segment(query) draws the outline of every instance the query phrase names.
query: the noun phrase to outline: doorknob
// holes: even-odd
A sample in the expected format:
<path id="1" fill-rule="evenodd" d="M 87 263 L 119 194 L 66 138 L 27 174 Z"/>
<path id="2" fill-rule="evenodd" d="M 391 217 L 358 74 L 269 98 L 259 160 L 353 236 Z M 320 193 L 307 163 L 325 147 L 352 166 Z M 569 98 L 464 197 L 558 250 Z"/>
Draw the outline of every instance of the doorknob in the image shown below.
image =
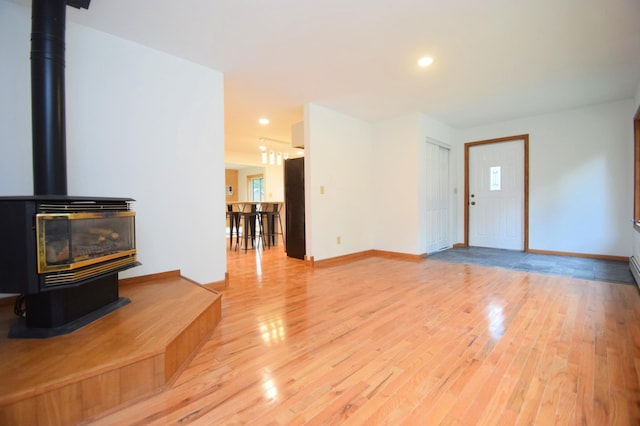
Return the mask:
<path id="1" fill-rule="evenodd" d="M 476 204 L 474 200 L 473 202 L 469 203 L 472 205 L 475 205 Z"/>

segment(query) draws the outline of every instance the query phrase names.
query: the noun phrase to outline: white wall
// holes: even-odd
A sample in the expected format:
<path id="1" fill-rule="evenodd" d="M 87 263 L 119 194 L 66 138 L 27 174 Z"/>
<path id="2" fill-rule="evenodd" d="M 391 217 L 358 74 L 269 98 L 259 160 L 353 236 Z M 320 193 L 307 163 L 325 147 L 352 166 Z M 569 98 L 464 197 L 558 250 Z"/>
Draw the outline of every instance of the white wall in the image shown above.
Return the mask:
<path id="1" fill-rule="evenodd" d="M 529 248 L 553 251 L 620 256 L 629 256 L 632 242 L 629 230 L 629 221 L 632 215 L 633 153 L 631 118 L 634 110 L 632 99 L 505 122 L 462 130 L 459 135 L 464 143 L 520 134 L 529 134 L 529 177 L 530 199 L 529 222 Z M 463 241 L 463 191 L 459 191 L 458 204 L 458 240 Z M 458 170 L 458 181 L 463 182 L 463 170 Z M 458 153 L 458 163 L 463 165 L 462 153 Z"/>
<path id="2" fill-rule="evenodd" d="M 2 64 L 0 68 L 0 195 L 28 195 L 33 194 L 33 181 L 31 173 L 31 123 L 30 70 L 29 54 L 30 50 L 30 35 L 31 31 L 30 12 L 25 8 L 4 0 L 0 0 L 0 50 L 3 56 Z"/>
<path id="3" fill-rule="evenodd" d="M 376 123 L 374 130 L 373 146 L 374 164 L 373 183 L 375 202 L 372 210 L 375 248 L 379 250 L 402 253 L 418 254 L 420 250 L 420 171 L 420 134 L 419 117 L 415 114 Z"/>
<path id="4" fill-rule="evenodd" d="M 307 104 L 305 108 L 305 192 L 306 202 L 307 256 L 313 256 L 315 260 L 319 260 L 372 249 L 375 234 L 377 230 L 372 219 L 373 209 L 378 208 L 377 203 L 372 203 L 376 188 L 373 184 L 372 126 L 368 123 L 314 104 Z M 341 236 L 341 244 L 337 243 L 337 236 Z M 324 187 L 324 194 L 320 193 L 320 187 Z"/>
<path id="5" fill-rule="evenodd" d="M 224 200 L 223 82 L 221 73 L 107 34 L 68 22 L 67 28 L 66 70 L 68 192 L 72 195 L 130 197 L 135 198 L 137 246 L 142 266 L 121 273 L 121 277 L 143 275 L 178 269 L 187 277 L 201 283 L 225 280 L 226 260 Z M 0 99 L 0 111 L 10 111 L 10 115 L 0 114 L 0 195 L 32 195 L 29 71 L 30 10 L 4 1 L 0 2 L 0 40 L 2 51 L 8 53 L 0 70 L 3 95 Z"/>

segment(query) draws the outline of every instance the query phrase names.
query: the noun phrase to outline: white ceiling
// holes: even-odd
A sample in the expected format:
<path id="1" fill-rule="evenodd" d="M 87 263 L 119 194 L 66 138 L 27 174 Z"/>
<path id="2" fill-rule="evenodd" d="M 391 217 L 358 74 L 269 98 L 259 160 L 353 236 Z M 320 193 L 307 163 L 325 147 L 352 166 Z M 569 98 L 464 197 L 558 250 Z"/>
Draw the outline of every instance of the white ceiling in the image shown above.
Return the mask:
<path id="1" fill-rule="evenodd" d="M 254 151 L 260 136 L 290 141 L 291 123 L 303 120 L 303 104 L 313 102 L 364 120 L 372 121 L 420 111 L 453 127 L 465 127 L 586 105 L 633 97 L 640 79 L 640 1 L 632 0 L 203 0 L 92 0 L 89 10 L 68 9 L 67 19 L 207 66 L 225 73 L 225 136 L 227 147 L 249 144 Z M 421 55 L 431 55 L 435 61 L 429 69 L 418 69 L 416 62 Z M 272 119 L 266 128 L 256 123 L 261 115 Z M 29 6 L 29 0 L 11 0 Z"/>

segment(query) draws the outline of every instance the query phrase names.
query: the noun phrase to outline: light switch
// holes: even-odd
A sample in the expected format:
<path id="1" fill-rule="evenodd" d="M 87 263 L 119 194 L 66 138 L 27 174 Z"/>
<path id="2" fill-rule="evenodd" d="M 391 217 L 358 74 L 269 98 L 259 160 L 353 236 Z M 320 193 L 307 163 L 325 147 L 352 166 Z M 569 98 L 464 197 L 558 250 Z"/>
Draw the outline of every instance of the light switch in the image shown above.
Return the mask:
<path id="1" fill-rule="evenodd" d="M 325 193 L 325 189 L 324 186 L 321 185 L 320 188 L 320 194 L 324 194 Z"/>

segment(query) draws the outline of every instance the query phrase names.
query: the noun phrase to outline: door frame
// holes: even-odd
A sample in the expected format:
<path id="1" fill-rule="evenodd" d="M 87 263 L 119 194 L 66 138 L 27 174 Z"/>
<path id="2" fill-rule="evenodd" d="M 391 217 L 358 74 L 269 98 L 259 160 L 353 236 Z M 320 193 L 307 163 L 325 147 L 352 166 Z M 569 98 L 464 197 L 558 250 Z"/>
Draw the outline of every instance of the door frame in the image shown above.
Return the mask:
<path id="1" fill-rule="evenodd" d="M 500 138 L 464 143 L 464 240 L 463 247 L 469 247 L 469 150 L 475 146 L 523 140 L 524 158 L 523 176 L 524 188 L 524 215 L 523 222 L 524 234 L 523 238 L 524 252 L 529 252 L 529 134 L 524 134 L 520 135 L 510 136 Z"/>
<path id="2" fill-rule="evenodd" d="M 633 218 L 634 228 L 638 231 L 640 231 L 640 104 L 634 116 L 634 209 Z"/>

